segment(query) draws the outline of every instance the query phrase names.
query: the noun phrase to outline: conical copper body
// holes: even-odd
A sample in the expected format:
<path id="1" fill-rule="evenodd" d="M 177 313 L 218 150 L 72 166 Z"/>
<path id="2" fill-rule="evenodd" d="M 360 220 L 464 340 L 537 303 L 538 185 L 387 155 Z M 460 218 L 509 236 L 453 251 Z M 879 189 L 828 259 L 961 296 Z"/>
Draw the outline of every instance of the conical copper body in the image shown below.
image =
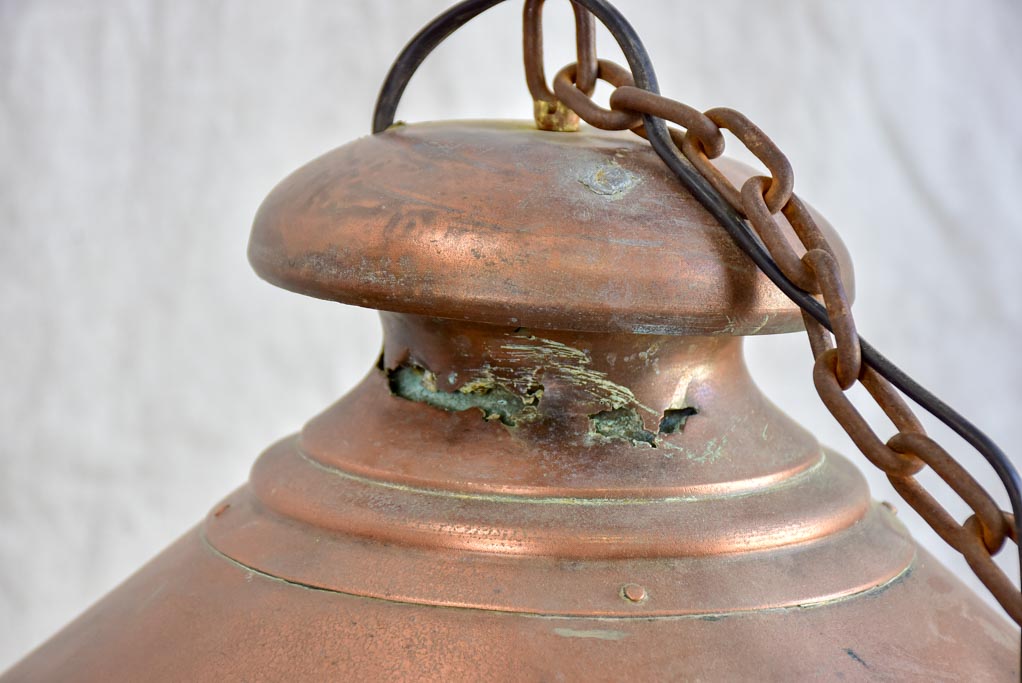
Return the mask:
<path id="1" fill-rule="evenodd" d="M 259 456 L 248 483 L 230 495 L 202 523 L 4 676 L 2 680 L 587 680 L 1008 680 L 1016 675 L 1017 642 L 1012 628 L 914 543 L 889 510 L 871 501 L 864 479 L 845 458 L 823 448 L 755 388 L 742 361 L 740 335 L 797 330 L 799 311 L 766 281 L 640 143 L 615 135 L 541 133 L 500 123 L 401 126 L 336 150 L 296 172 L 273 191 L 257 217 L 249 256 L 259 273 L 275 283 L 307 294 L 385 309 L 385 348 L 378 365 L 346 397 Z"/>

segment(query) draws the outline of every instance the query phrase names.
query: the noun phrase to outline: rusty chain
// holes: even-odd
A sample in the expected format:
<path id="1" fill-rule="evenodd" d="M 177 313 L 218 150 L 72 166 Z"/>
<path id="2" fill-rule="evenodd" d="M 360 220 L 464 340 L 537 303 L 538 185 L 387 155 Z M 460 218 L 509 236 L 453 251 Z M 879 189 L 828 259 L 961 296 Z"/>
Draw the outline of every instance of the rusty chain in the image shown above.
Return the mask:
<path id="1" fill-rule="evenodd" d="M 992 559 L 1010 538 L 1018 548 L 1018 523 L 1022 521 L 1022 478 L 1000 448 L 969 421 L 898 368 L 858 335 L 836 259 L 806 206 L 793 192 L 794 176 L 787 158 L 757 126 L 737 111 L 721 108 L 702 111 L 660 95 L 652 62 L 636 31 L 608 0 L 572 0 L 576 22 L 577 61 L 558 72 L 550 90 L 545 81 L 542 50 L 541 1 L 526 0 L 524 41 L 527 84 L 535 102 L 538 127 L 569 130 L 572 115 L 598 128 L 629 130 L 648 139 L 658 156 L 772 282 L 802 309 L 814 360 L 814 382 L 823 401 L 865 456 L 887 475 L 895 489 L 946 542 L 964 556 L 970 567 L 1012 618 L 1022 625 L 1022 593 Z M 382 132 L 394 123 L 397 107 L 408 82 L 429 53 L 467 22 L 505 0 L 462 0 L 421 29 L 399 54 L 384 80 L 373 115 L 373 133 Z M 987 492 L 941 446 L 927 436 L 903 394 L 957 433 L 989 462 L 1004 485 L 1015 514 L 1001 511 Z M 737 189 L 711 163 L 725 151 L 722 129 L 730 130 L 769 170 L 770 176 L 754 176 Z M 928 465 L 974 512 L 961 525 L 913 476 Z M 887 442 L 877 435 L 844 393 L 860 382 L 898 430 Z M 629 69 L 596 58 L 593 16 L 606 27 L 626 57 Z M 590 98 L 597 78 L 614 85 L 608 109 L 600 107 Z M 781 217 L 795 232 L 804 254 L 789 246 Z"/>
<path id="2" fill-rule="evenodd" d="M 658 117 L 683 128 L 671 130 L 671 139 L 702 176 L 749 223 L 783 274 L 801 289 L 821 297 L 834 332 L 828 330 L 808 314 L 803 315 L 814 359 L 813 380 L 823 403 L 869 461 L 885 473 L 897 492 L 947 544 L 962 554 L 976 575 L 1015 622 L 1022 625 L 1022 593 L 992 559 L 1008 538 L 1018 544 L 1014 515 L 1001 510 L 990 495 L 951 455 L 927 435 L 916 416 L 891 383 L 863 362 L 859 337 L 836 257 L 805 204 L 793 193 L 794 175 L 790 162 L 772 140 L 746 116 L 729 108 L 716 108 L 701 112 L 683 103 L 635 86 L 629 69 L 598 58 L 595 77 L 614 86 L 607 109 L 592 101 L 593 85 L 588 81 L 580 88 L 581 61 L 562 68 L 553 79 L 553 93 L 558 102 L 547 106 L 567 108 L 588 124 L 604 130 L 632 130 L 643 136 L 643 114 Z M 736 188 L 711 161 L 724 153 L 725 141 L 721 130 L 729 130 L 766 168 L 771 175 L 755 175 Z M 928 465 L 971 509 L 973 514 L 961 525 L 913 476 Z M 861 383 L 899 431 L 885 442 L 876 434 L 845 394 L 857 383 Z M 534 75 L 542 58 L 541 43 L 526 38 L 526 63 Z M 779 215 L 792 228 L 805 252 L 801 256 L 788 244 Z M 542 1 L 527 0 L 525 14 L 528 37 L 530 17 L 537 16 Z M 540 49 L 529 55 L 528 48 L 538 45 Z M 573 2 L 576 14 L 582 9 Z"/>
<path id="3" fill-rule="evenodd" d="M 526 0 L 523 18 L 523 48 L 526 83 L 534 102 L 534 117 L 537 125 L 541 130 L 562 131 L 577 131 L 580 117 L 552 93 L 547 85 L 544 68 L 543 49 L 542 13 L 544 0 Z M 594 16 L 579 5 L 572 3 L 575 19 L 577 57 L 575 82 L 577 91 L 585 95 L 592 95 L 598 78 L 596 50 L 596 26 Z"/>

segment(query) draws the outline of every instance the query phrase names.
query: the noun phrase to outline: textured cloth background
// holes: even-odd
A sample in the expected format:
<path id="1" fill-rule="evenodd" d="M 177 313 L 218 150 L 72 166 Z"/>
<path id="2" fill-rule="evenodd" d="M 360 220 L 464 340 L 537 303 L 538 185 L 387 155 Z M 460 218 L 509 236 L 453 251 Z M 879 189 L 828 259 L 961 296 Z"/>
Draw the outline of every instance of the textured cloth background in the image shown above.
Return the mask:
<path id="1" fill-rule="evenodd" d="M 446 5 L 445 0 L 326 2 L 1 0 L 0 22 L 0 670 L 47 637 L 201 518 L 217 500 L 243 481 L 257 453 L 345 392 L 371 366 L 381 342 L 374 313 L 288 294 L 256 279 L 244 259 L 248 227 L 260 200 L 283 175 L 328 149 L 367 132 L 374 96 L 391 59 L 414 31 Z M 1022 332 L 1020 189 L 1022 185 L 1022 5 L 1011 0 L 860 2 L 619 1 L 647 43 L 666 93 L 702 108 L 725 105 L 747 112 L 791 155 L 799 191 L 840 229 L 858 267 L 857 319 L 866 337 L 984 428 L 1018 459 L 1022 453 L 1022 365 L 1017 351 Z M 521 80 L 519 2 L 510 2 L 469 26 L 428 60 L 408 91 L 399 116 L 408 120 L 461 117 L 530 117 L 531 104 Z M 807 341 L 792 336 L 749 341 L 750 364 L 766 393 L 824 440 L 869 468 L 814 396 Z M 568 4 L 551 2 L 547 12 L 549 73 L 572 58 Z M 900 515 L 923 542 L 970 582 L 972 573 L 901 503 Z M 882 477 L 868 471 L 876 498 L 898 500 Z M 967 461 L 992 488 L 996 480 L 978 458 Z M 601 52 L 616 59 L 605 36 Z"/>

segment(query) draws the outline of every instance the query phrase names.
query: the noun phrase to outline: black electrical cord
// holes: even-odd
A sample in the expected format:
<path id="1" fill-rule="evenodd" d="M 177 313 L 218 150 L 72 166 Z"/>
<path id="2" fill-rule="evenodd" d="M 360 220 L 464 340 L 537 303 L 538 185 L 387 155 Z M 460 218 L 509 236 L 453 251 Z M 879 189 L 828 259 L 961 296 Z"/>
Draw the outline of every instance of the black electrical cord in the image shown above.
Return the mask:
<path id="1" fill-rule="evenodd" d="M 643 115 L 647 136 L 654 150 L 682 183 L 725 229 L 736 243 L 780 290 L 827 329 L 833 331 L 826 310 L 816 299 L 790 281 L 779 269 L 773 259 L 740 214 L 710 185 L 672 143 L 665 120 L 648 115 Z M 1002 450 L 985 434 L 968 420 L 906 374 L 860 336 L 861 355 L 864 361 L 920 406 L 950 428 L 978 451 L 990 464 L 1006 489 L 1014 516 L 1016 537 L 1022 540 L 1022 478 Z M 393 124 L 398 104 L 411 77 L 429 54 L 451 34 L 479 14 L 505 0 L 466 0 L 455 5 L 426 25 L 405 47 L 394 62 L 383 83 L 373 115 L 373 133 L 381 132 Z M 572 0 L 588 10 L 601 21 L 618 43 L 631 69 L 636 86 L 659 94 L 655 72 L 646 49 L 633 28 L 620 12 L 605 0 Z M 1019 544 L 1019 561 L 1022 568 L 1022 544 Z"/>

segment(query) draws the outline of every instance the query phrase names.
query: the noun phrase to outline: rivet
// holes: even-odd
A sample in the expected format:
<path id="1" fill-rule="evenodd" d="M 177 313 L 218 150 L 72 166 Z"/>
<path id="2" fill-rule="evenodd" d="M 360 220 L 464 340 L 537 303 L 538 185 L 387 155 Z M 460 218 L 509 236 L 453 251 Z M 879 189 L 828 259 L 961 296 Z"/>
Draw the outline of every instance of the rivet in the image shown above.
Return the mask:
<path id="1" fill-rule="evenodd" d="M 628 583 L 623 586 L 621 590 L 621 595 L 626 599 L 632 602 L 638 603 L 646 599 L 647 595 L 645 588 L 640 585 L 633 583 Z"/>

